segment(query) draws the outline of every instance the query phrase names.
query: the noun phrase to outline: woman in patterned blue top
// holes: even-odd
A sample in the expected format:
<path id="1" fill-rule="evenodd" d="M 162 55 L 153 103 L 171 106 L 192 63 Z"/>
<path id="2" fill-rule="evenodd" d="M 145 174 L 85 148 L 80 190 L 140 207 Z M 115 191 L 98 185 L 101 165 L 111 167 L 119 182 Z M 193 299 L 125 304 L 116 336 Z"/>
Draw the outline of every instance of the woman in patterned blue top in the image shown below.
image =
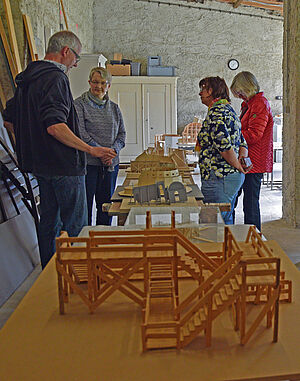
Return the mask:
<path id="1" fill-rule="evenodd" d="M 199 82 L 201 102 L 208 107 L 208 112 L 198 136 L 198 146 L 200 150 L 199 157 L 199 162 L 201 178 L 201 188 L 204 198 L 204 203 L 231 203 L 232 211 L 237 193 L 244 181 L 244 175 L 247 171 L 242 165 L 239 159 L 241 157 L 247 157 L 247 145 L 241 133 L 241 124 L 239 118 L 230 104 L 229 91 L 224 79 L 217 77 L 208 77 L 203 79 Z M 225 224 L 233 224 L 232 212 L 222 212 L 222 214 Z"/>

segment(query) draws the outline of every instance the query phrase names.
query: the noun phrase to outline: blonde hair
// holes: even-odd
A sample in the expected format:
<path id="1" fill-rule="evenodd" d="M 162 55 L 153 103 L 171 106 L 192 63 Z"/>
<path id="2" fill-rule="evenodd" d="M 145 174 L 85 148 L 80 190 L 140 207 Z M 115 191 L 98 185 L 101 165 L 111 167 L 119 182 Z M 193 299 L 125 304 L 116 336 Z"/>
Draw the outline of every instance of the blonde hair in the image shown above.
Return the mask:
<path id="1" fill-rule="evenodd" d="M 247 71 L 244 71 L 239 73 L 235 76 L 233 80 L 230 88 L 232 92 L 235 97 L 240 97 L 242 94 L 245 98 L 249 99 L 260 91 L 260 87 L 256 78 L 252 73 Z"/>
<path id="2" fill-rule="evenodd" d="M 99 67 L 95 67 L 91 69 L 89 76 L 89 80 L 91 80 L 95 72 L 99 73 L 102 78 L 106 80 L 110 85 L 112 81 L 112 77 L 109 71 L 108 72 L 105 68 Z"/>

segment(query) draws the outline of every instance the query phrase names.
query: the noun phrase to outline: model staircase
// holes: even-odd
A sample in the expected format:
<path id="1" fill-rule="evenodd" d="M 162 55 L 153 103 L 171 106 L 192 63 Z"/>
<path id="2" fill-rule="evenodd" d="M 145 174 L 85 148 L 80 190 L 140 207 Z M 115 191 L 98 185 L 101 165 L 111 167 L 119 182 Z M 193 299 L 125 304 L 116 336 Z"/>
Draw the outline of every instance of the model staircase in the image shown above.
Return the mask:
<path id="1" fill-rule="evenodd" d="M 179 265 L 180 265 L 182 270 L 186 271 L 188 273 L 195 279 L 201 279 L 201 269 L 200 269 L 198 264 L 193 257 L 188 256 L 187 252 L 186 254 L 181 255 L 179 258 Z"/>
<path id="2" fill-rule="evenodd" d="M 143 346 L 144 346 L 143 350 L 151 349 L 176 347 L 177 339 L 177 332 L 176 328 L 177 324 L 174 320 L 174 312 L 176 301 L 173 277 L 172 263 L 158 264 L 149 263 L 149 288 L 147 296 L 145 313 L 144 314 L 144 323 L 142 326 Z"/>
<path id="3" fill-rule="evenodd" d="M 232 276 L 228 278 L 226 273 L 223 278 L 219 279 L 216 285 L 212 285 L 211 289 L 206 293 L 202 297 L 195 305 L 192 309 L 192 311 L 188 313 L 180 319 L 180 339 L 179 348 L 182 348 L 189 344 L 201 331 L 206 330 L 206 345 L 210 345 L 211 339 L 211 329 L 212 321 L 226 309 L 233 304 L 240 295 L 241 289 L 241 275 L 236 274 L 234 269 Z"/>
<path id="4" fill-rule="evenodd" d="M 158 297 L 156 298 L 163 297 L 171 297 L 173 293 L 174 288 L 172 272 L 172 267 L 171 263 L 167 264 L 150 264 L 149 279 L 149 289 L 150 297 L 153 298 Z"/>

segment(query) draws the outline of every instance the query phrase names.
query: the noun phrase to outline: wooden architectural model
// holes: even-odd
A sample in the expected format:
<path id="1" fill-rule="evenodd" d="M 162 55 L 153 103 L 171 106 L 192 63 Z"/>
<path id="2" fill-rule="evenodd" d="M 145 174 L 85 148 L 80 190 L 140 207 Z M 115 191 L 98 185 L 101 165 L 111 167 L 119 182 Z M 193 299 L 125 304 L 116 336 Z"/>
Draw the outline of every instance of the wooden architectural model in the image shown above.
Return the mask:
<path id="1" fill-rule="evenodd" d="M 164 185 L 167 189 L 173 182 L 179 182 L 184 184 L 189 183 L 187 184 L 193 183 L 191 175 L 191 171 L 186 162 L 184 152 L 183 150 L 172 150 L 171 156 L 164 156 L 162 149 L 150 147 L 146 150 L 133 161 L 131 163 L 130 170 L 127 174 L 127 177 L 136 182 L 138 187 L 156 187 L 156 184 L 164 182 Z M 119 196 L 126 197 L 135 197 L 132 185 L 123 186 L 123 189 L 119 191 Z M 185 192 L 190 192 L 191 188 L 187 187 Z M 150 200 L 154 199 L 152 196 Z M 149 192 L 151 193 L 151 188 Z"/>
<path id="2" fill-rule="evenodd" d="M 164 156 L 164 150 L 158 147 L 150 147 L 146 150 L 133 161 L 131 161 L 130 168 L 131 173 L 140 173 L 144 170 L 151 169 L 153 170 L 166 171 L 177 169 L 179 171 L 179 175 L 183 177 L 188 177 L 192 169 L 188 166 L 185 155 L 185 151 L 181 149 L 169 149 L 169 156 Z"/>
<path id="3" fill-rule="evenodd" d="M 284 280 L 284 273 L 280 271 L 280 259 L 274 257 L 271 250 L 254 228 L 250 227 L 246 241 L 238 244 L 227 225 L 222 250 L 214 250 L 215 246 L 211 245 L 208 251 L 201 250 L 175 227 L 175 214 L 172 215 L 172 227 L 155 229 L 151 227 L 150 213 L 148 213 L 146 230 L 101 231 L 89 231 L 89 237 L 79 238 L 68 237 L 65 232 L 56 240 L 56 266 L 58 278 L 58 289 L 60 313 L 65 314 L 65 306 L 70 297 L 70 293 L 76 293 L 92 313 L 117 290 L 122 293 L 140 306 L 142 317 L 141 329 L 143 350 L 159 348 L 183 348 L 204 331 L 206 345 L 210 347 L 212 340 L 212 329 L 214 320 L 231 306 L 234 314 L 234 330 L 240 330 L 240 344 L 246 344 L 266 316 L 266 328 L 273 326 L 273 342 L 278 340 L 279 301 L 291 302 L 291 281 Z M 249 304 L 255 305 L 258 310 L 257 317 L 249 323 L 246 318 Z M 77 271 L 86 273 L 86 284 L 79 284 Z M 188 286 L 181 274 L 190 279 Z"/>

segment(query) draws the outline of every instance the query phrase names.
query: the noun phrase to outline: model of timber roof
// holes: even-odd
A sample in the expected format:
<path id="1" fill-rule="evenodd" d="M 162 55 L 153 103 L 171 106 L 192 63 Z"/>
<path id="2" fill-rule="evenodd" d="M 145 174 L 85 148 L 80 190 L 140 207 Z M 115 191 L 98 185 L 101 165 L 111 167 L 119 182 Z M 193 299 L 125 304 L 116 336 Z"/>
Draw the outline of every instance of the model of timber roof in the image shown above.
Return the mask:
<path id="1" fill-rule="evenodd" d="M 291 281 L 284 279 L 284 273 L 280 271 L 280 259 L 274 257 L 268 246 L 257 232 L 254 226 L 250 227 L 246 241 L 242 244 L 236 241 L 229 228 L 225 225 L 223 249 L 206 251 L 202 251 L 175 227 L 175 213 L 172 213 L 172 228 L 152 228 L 150 212 L 147 212 L 146 230 L 90 231 L 88 238 L 68 237 L 67 233 L 63 233 L 56 241 L 56 266 L 58 278 L 58 290 L 60 314 L 65 314 L 65 304 L 75 298 L 75 304 L 81 299 L 92 313 L 117 290 L 140 306 L 142 319 L 141 329 L 143 350 L 162 348 L 183 348 L 204 332 L 206 345 L 210 347 L 212 340 L 212 328 L 215 318 L 228 312 L 229 306 L 234 310 L 233 334 L 239 329 L 241 345 L 246 344 L 257 329 L 262 334 L 262 320 L 267 317 L 267 328 L 273 327 L 273 343 L 278 340 L 279 301 L 291 302 Z M 189 282 L 191 287 L 180 293 L 181 287 L 186 287 L 186 282 L 181 282 L 181 276 L 189 277 L 195 282 Z M 87 285 L 80 282 L 85 271 Z M 247 318 L 250 307 L 251 313 L 251 322 Z"/>
<path id="2" fill-rule="evenodd" d="M 190 168 L 189 168 L 185 158 L 185 154 L 183 150 L 177 149 L 170 150 L 171 154 L 168 156 L 164 156 L 164 152 L 162 149 L 150 147 L 146 150 L 133 161 L 131 161 L 131 172 L 141 172 L 141 170 L 149 168 L 156 169 L 164 170 L 171 169 L 177 169 L 180 171 L 190 171 Z"/>

